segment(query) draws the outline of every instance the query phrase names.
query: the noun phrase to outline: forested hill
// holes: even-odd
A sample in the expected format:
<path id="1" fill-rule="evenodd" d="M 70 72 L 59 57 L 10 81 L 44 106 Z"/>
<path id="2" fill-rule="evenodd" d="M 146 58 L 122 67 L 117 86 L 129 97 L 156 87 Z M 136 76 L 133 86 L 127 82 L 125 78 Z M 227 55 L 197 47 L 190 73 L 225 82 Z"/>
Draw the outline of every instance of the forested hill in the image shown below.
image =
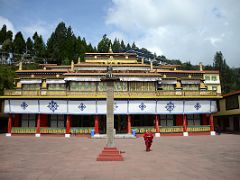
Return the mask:
<path id="1" fill-rule="evenodd" d="M 45 44 L 42 35 L 35 32 L 32 37 L 24 38 L 22 32 L 17 32 L 14 37 L 13 34 L 4 24 L 0 31 L 0 55 L 2 64 L 23 61 L 30 63 L 46 63 L 69 64 L 71 60 L 77 61 L 79 56 L 83 62 L 84 58 L 84 53 L 89 52 L 108 52 L 111 43 L 113 52 L 136 52 L 139 58 L 144 58 L 147 64 L 150 58 L 155 64 L 179 64 L 181 69 L 198 69 L 198 65 L 193 65 L 189 62 L 182 62 L 179 60 L 169 59 L 164 56 L 159 56 L 151 52 L 145 48 L 140 48 L 135 45 L 135 43 L 130 44 L 116 38 L 112 41 L 104 34 L 96 48 L 83 37 L 77 36 L 73 33 L 71 26 L 67 27 L 64 22 L 60 22 Z M 223 93 L 227 93 L 236 90 L 240 89 L 240 68 L 230 68 L 228 65 L 221 52 L 217 52 L 213 57 L 212 65 L 205 65 L 205 69 L 214 69 L 220 71 L 221 80 Z M 0 70 L 0 93 L 2 93 L 3 89 L 13 87 L 14 71 L 15 67 L 5 68 L 9 65 L 1 65 Z M 35 65 L 31 65 L 31 67 Z"/>

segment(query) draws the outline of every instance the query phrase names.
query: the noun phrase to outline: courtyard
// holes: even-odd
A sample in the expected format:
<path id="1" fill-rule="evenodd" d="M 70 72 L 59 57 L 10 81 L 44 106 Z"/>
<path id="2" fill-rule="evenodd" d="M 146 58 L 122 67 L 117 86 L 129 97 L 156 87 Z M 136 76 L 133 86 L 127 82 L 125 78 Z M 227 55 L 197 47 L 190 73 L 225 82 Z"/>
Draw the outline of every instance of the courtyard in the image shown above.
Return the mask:
<path id="1" fill-rule="evenodd" d="M 19 136 L 5 137 L 2 133 L 0 136 L 0 180 L 13 180 L 11 179 L 27 180 L 74 179 L 114 179 L 162 179 L 173 180 L 177 179 L 192 180 L 201 179 L 218 180 L 222 179 L 237 180 L 240 178 L 240 135 L 225 134 L 218 136 L 202 136 L 180 137 L 166 137 L 154 138 L 154 140 L 151 152 L 144 152 L 144 143 L 142 138 L 132 139 L 116 139 L 116 144 L 119 150 L 123 152 L 124 161 L 116 162 L 100 162 L 95 160 L 105 145 L 106 139 L 92 139 L 80 137 L 72 137 L 67 139 L 63 137 L 54 137 L 48 136 L 37 138 L 33 136 Z"/>

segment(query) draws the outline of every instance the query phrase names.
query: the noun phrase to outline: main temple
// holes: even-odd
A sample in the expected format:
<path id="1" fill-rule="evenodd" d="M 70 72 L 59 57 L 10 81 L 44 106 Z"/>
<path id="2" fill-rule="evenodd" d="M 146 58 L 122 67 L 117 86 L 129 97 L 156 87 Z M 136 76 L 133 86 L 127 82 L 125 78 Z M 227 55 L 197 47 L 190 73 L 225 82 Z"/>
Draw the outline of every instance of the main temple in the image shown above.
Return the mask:
<path id="1" fill-rule="evenodd" d="M 89 134 L 93 130 L 96 135 L 106 133 L 106 82 L 102 82 L 101 78 L 106 75 L 108 65 L 112 67 L 112 74 L 121 80 L 114 83 L 114 126 L 117 134 L 130 134 L 133 132 L 137 135 L 144 133 L 147 128 L 157 136 L 172 135 L 179 135 L 184 136 L 202 134 L 214 135 L 213 113 L 217 112 L 217 101 L 221 97 L 221 89 L 218 71 L 203 70 L 202 64 L 199 65 L 199 70 L 179 70 L 177 65 L 161 65 L 145 64 L 143 59 L 140 61 L 135 53 L 113 53 L 111 50 L 107 53 L 85 53 L 85 62 L 80 62 L 80 58 L 76 64 L 72 61 L 70 65 L 44 64 L 40 65 L 41 69 L 33 70 L 23 70 L 21 62 L 16 72 L 17 76 L 15 80 L 15 90 L 5 90 L 4 94 L 1 98 L 4 102 L 4 113 L 8 114 L 8 131 L 7 136 L 18 134 L 32 134 L 38 137 L 45 134 L 59 134 L 69 137 L 73 135 Z"/>

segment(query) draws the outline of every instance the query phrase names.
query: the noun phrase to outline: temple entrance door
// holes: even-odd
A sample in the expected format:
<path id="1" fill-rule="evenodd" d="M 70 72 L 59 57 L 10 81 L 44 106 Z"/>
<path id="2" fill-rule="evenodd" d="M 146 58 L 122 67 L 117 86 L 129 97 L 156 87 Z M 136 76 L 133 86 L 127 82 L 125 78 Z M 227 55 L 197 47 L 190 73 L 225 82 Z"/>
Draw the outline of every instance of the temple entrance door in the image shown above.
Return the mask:
<path id="1" fill-rule="evenodd" d="M 237 131 L 235 132 L 239 131 L 239 121 L 238 117 L 234 117 L 233 119 L 234 131 Z"/>
<path id="2" fill-rule="evenodd" d="M 114 115 L 114 127 L 116 130 L 116 134 L 126 134 L 127 132 L 127 116 L 125 115 Z"/>

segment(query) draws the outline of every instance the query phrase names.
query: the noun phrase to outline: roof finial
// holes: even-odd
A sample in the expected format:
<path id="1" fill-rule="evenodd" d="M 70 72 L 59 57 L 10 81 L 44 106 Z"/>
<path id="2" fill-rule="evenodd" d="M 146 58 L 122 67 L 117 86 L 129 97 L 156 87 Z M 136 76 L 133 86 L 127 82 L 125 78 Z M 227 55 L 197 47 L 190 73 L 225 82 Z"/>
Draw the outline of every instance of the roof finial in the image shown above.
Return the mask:
<path id="1" fill-rule="evenodd" d="M 110 41 L 109 52 L 109 53 L 113 53 L 112 49 L 112 45 Z"/>

